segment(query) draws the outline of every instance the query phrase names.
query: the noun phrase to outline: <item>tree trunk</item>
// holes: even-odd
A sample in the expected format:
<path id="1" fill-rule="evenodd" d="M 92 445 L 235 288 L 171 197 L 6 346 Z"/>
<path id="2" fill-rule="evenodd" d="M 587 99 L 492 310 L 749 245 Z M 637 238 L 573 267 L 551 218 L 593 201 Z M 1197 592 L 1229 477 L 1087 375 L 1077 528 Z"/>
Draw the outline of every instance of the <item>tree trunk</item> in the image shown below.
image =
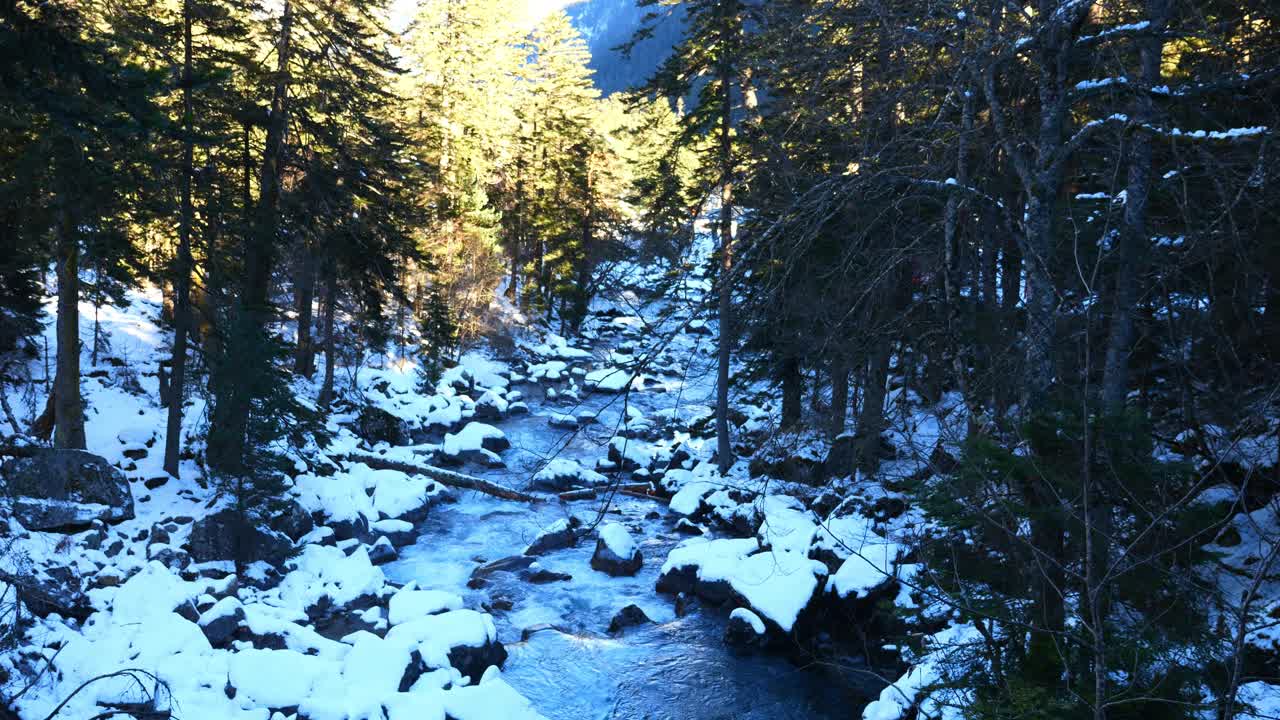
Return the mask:
<path id="1" fill-rule="evenodd" d="M 294 373 L 309 378 L 315 371 L 315 351 L 312 328 L 317 265 L 317 259 L 308 244 L 304 242 L 300 244 L 294 285 L 295 295 L 295 308 L 297 316 L 297 342 L 295 356 Z"/>
<path id="2" fill-rule="evenodd" d="M 726 474 L 733 463 L 728 415 L 731 350 L 733 334 L 732 299 L 731 280 L 734 248 L 733 229 L 732 94 L 732 70 L 728 57 L 722 57 L 719 63 L 719 80 L 721 84 L 719 143 L 719 154 L 721 190 L 720 227 L 721 255 L 720 259 L 718 359 L 716 397 L 717 460 L 720 471 Z M 726 35 L 732 30 L 726 28 Z M 721 49 L 722 56 L 727 50 Z"/>
<path id="3" fill-rule="evenodd" d="M 844 432 L 846 417 L 848 410 L 849 388 L 849 370 L 844 357 L 837 356 L 831 360 L 831 400 L 829 424 L 829 436 L 833 439 Z"/>
<path id="4" fill-rule="evenodd" d="M 1129 358 L 1134 340 L 1134 317 L 1138 294 L 1137 269 L 1147 241 L 1146 216 L 1152 181 L 1152 136 L 1146 128 L 1155 121 L 1153 100 L 1148 93 L 1135 93 L 1132 121 L 1135 127 L 1129 149 L 1126 200 L 1119 242 L 1120 263 L 1116 271 L 1113 309 L 1111 314 L 1102 385 L 1102 416 L 1114 419 L 1123 413 L 1129 389 Z M 1099 709 L 1094 716 L 1098 720 L 1106 716 L 1100 700 L 1107 696 L 1110 672 L 1106 663 L 1105 644 L 1111 602 L 1106 588 L 1110 570 L 1113 521 L 1112 501 L 1105 487 L 1092 487 L 1095 478 L 1104 478 L 1109 471 L 1107 443 L 1120 439 L 1113 433 L 1108 433 L 1095 443 L 1095 453 L 1102 453 L 1088 473 L 1088 524 L 1091 535 L 1087 570 L 1088 602 L 1095 645 L 1093 664 L 1095 688 Z M 1165 25 L 1169 0 L 1146 0 L 1146 10 L 1153 34 L 1138 39 L 1141 87 L 1150 88 L 1161 84 L 1161 64 L 1164 42 L 1156 32 Z"/>
<path id="5" fill-rule="evenodd" d="M 874 348 L 870 357 L 863 390 L 863 401 L 856 430 L 858 438 L 858 466 L 867 473 L 873 472 L 879 467 L 880 437 L 884 427 L 884 407 L 891 355 L 891 344 L 887 335 L 876 339 Z"/>
<path id="6" fill-rule="evenodd" d="M 1115 415 L 1122 411 L 1129 387 L 1129 359 L 1134 337 L 1134 316 L 1138 294 L 1136 271 L 1147 240 L 1146 217 L 1152 182 L 1152 138 L 1147 126 L 1154 121 L 1154 104 L 1149 94 L 1140 92 L 1135 95 L 1134 130 L 1129 150 L 1126 196 L 1119 248 L 1120 260 L 1115 279 L 1115 294 L 1104 367 L 1102 402 L 1104 415 Z M 1155 34 L 1135 40 L 1139 46 L 1141 86 L 1150 88 L 1161 84 L 1161 61 L 1164 42 Z M 1147 14 L 1153 26 L 1164 23 L 1168 0 L 1147 0 Z"/>
<path id="7" fill-rule="evenodd" d="M 796 427 L 800 422 L 802 414 L 803 378 L 799 361 L 793 357 L 788 357 L 783 360 L 779 369 L 781 378 L 782 392 L 781 425 L 782 429 L 790 429 Z"/>
<path id="8" fill-rule="evenodd" d="M 959 195 L 953 192 L 948 197 L 944 213 L 944 290 L 947 303 L 947 327 L 950 347 L 952 371 L 961 394 L 967 405 L 977 400 L 970 396 L 967 383 L 968 371 L 967 359 L 971 354 L 971 336 L 961 331 L 961 318 L 962 310 L 959 289 L 962 281 L 959 269 L 959 219 L 962 202 Z M 968 142 L 974 123 L 974 108 L 973 93 L 966 88 L 962 91 L 962 110 L 961 127 L 956 146 L 956 179 L 959 186 L 967 187 L 969 181 L 968 162 Z M 971 417 L 974 405 L 970 405 Z"/>
<path id="9" fill-rule="evenodd" d="M 325 298 L 323 308 L 325 370 L 318 402 L 322 408 L 327 408 L 332 401 L 334 393 L 334 377 L 336 364 L 334 331 L 337 297 L 337 288 L 336 273 L 329 267 L 325 272 Z"/>
<path id="10" fill-rule="evenodd" d="M 174 333 L 168 393 L 167 417 L 163 469 L 172 477 L 179 478 L 179 456 L 180 452 L 188 336 L 191 320 L 190 286 L 193 263 L 191 248 L 191 236 L 193 216 L 192 193 L 193 158 L 192 49 L 192 31 L 191 0 L 183 0 L 183 124 L 184 134 L 181 185 L 181 208 L 178 245 L 173 284 L 175 297 L 174 316 Z"/>
<path id="11" fill-rule="evenodd" d="M 56 332 L 56 370 L 53 390 L 54 406 L 54 446 L 60 448 L 84 449 L 86 445 L 83 409 L 80 387 L 79 306 L 79 249 L 74 221 L 67 205 L 73 200 L 65 195 L 59 201 L 64 205 L 58 210 L 56 274 L 58 286 Z"/>
<path id="12" fill-rule="evenodd" d="M 395 470 L 403 473 L 421 475 L 446 485 L 460 489 L 473 490 L 504 499 L 532 503 L 541 502 L 542 498 L 515 490 L 483 479 L 433 466 L 392 460 L 382 456 L 360 452 L 350 452 L 345 457 L 349 460 L 366 464 L 371 468 Z"/>

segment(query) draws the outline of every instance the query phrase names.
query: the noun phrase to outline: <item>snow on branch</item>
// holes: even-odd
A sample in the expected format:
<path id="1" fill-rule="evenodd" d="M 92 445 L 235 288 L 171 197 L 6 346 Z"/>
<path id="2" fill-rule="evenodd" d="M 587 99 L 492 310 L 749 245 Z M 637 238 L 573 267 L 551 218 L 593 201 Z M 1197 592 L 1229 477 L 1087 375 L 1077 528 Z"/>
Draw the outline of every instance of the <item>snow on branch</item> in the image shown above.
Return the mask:
<path id="1" fill-rule="evenodd" d="M 1235 128 L 1222 131 L 1192 130 L 1185 130 L 1178 128 L 1162 128 L 1146 124 L 1145 128 L 1156 134 L 1168 137 L 1195 140 L 1207 140 L 1230 141 L 1269 135 L 1269 128 L 1265 126 L 1258 126 Z"/>
<path id="2" fill-rule="evenodd" d="M 1130 37 L 1148 32 L 1151 28 L 1151 22 L 1143 21 L 1115 26 L 1090 35 L 1083 35 L 1076 40 L 1076 45 L 1086 45 L 1122 37 Z"/>
<path id="3" fill-rule="evenodd" d="M 1090 121 L 1081 126 L 1071 138 L 1062 146 L 1056 162 L 1063 162 L 1078 150 L 1095 134 L 1104 127 L 1114 123 L 1123 124 L 1129 122 L 1129 117 L 1121 113 L 1114 113 L 1106 117 Z"/>

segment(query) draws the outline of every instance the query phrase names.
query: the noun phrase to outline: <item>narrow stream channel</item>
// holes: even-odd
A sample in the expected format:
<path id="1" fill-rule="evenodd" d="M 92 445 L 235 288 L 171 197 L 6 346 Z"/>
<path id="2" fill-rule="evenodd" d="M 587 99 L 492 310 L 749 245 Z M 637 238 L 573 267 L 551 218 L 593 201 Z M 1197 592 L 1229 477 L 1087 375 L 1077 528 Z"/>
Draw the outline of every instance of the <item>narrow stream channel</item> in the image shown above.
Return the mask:
<path id="1" fill-rule="evenodd" d="M 838 674 L 824 669 L 802 669 L 776 654 L 737 655 L 723 642 L 727 613 L 721 608 L 701 607 L 677 618 L 671 597 L 656 594 L 654 585 L 666 554 L 682 539 L 663 505 L 647 500 L 620 496 L 611 506 L 609 519 L 626 525 L 639 542 L 646 561 L 636 577 L 614 578 L 588 567 L 594 544 L 591 540 L 538 558 L 541 567 L 573 576 L 571 580 L 533 584 L 508 571 L 491 575 L 487 587 L 468 589 L 472 571 L 484 563 L 521 554 L 540 529 L 574 512 L 587 521 L 594 520 L 600 501 L 563 503 L 551 494 L 548 502 L 527 506 L 468 493 L 456 503 L 435 508 L 424 524 L 417 544 L 402 549 L 400 559 L 384 568 L 392 579 L 463 594 L 469 607 L 491 607 L 501 639 L 510 652 L 503 676 L 551 720 L 639 719 L 672 720 L 856 718 L 866 700 L 865 687 L 859 692 L 856 670 Z M 468 471 L 517 487 L 524 487 L 542 460 L 554 453 L 590 467 L 602 456 L 622 407 L 616 396 L 589 395 L 573 409 L 599 411 L 601 422 L 572 437 L 547 425 L 546 413 L 571 407 L 549 407 L 538 398 L 528 398 L 535 414 L 516 416 L 498 424 L 513 445 L 503 455 L 507 469 Z M 653 622 L 611 636 L 607 630 L 614 613 L 630 604 L 638 605 Z M 646 405 L 675 402 L 673 395 L 641 393 L 630 400 Z"/>

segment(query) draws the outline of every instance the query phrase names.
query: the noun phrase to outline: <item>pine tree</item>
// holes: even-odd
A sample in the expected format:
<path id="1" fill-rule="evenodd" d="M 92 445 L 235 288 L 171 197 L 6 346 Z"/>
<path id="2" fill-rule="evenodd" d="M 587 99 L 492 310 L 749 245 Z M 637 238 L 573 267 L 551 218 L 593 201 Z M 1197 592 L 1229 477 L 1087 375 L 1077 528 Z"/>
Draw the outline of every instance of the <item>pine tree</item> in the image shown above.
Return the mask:
<path id="1" fill-rule="evenodd" d="M 122 226 L 130 199 L 125 190 L 135 154 L 147 146 L 139 141 L 162 122 L 151 102 L 156 77 L 129 63 L 129 38 L 118 31 L 128 23 L 127 8 L 103 8 L 96 5 L 18 2 L 3 9 L 5 103 L 14 121 L 6 130 L 12 140 L 5 157 L 12 195 L 4 204 L 27 203 L 25 237 L 33 241 L 51 238 L 43 256 L 55 259 L 58 293 L 56 377 L 50 401 L 34 432 L 41 435 L 51 430 L 57 447 L 83 448 L 85 444 L 83 403 L 80 391 L 79 307 L 82 264 L 86 261 L 95 268 L 104 293 L 107 277 L 120 277 L 114 270 L 128 266 L 134 251 Z"/>

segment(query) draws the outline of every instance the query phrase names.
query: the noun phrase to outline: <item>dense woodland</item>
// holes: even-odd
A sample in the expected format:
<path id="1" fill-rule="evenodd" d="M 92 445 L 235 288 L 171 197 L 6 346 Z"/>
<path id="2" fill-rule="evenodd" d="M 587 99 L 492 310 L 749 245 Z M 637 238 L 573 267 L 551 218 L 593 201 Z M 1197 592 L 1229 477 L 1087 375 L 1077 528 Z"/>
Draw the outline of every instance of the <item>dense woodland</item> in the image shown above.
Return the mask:
<path id="1" fill-rule="evenodd" d="M 618 55 L 683 29 L 646 83 L 605 96 L 594 84 L 586 41 L 560 11 L 531 26 L 505 0 L 422 0 L 402 33 L 381 0 L 12 0 L 0 4 L 0 378 L 6 451 L 86 448 L 85 368 L 114 353 L 96 315 L 141 286 L 160 288 L 167 358 L 156 367 L 164 471 L 191 472 L 254 523 L 267 523 L 301 457 L 330 441 L 329 415 L 358 402 L 343 372 L 395 357 L 416 364 L 424 394 L 470 349 L 510 350 L 516 321 L 575 339 L 600 299 L 622 290 L 621 267 L 658 268 L 660 295 L 697 272 L 710 280 L 671 335 L 657 333 L 629 371 L 647 373 L 673 335 L 708 321 L 716 328 L 709 463 L 717 472 L 808 484 L 830 511 L 872 485 L 888 489 L 918 517 L 899 556 L 916 609 L 881 598 L 860 617 L 828 615 L 824 629 L 839 642 L 912 649 L 885 681 L 927 656 L 934 675 L 901 709 L 922 718 L 1266 718 L 1255 691 L 1280 679 L 1280 656 L 1265 642 L 1280 606 L 1274 504 L 1280 491 L 1280 192 L 1280 6 L 1261 0 L 638 0 L 646 15 Z M 939 409 L 959 434 L 904 444 L 924 416 Z M 1223 566 L 1220 553 L 1243 542 L 1260 543 L 1243 567 Z M 926 643 L 951 623 L 973 631 L 941 650 Z M 746 404 L 769 408 L 768 432 L 751 430 Z M 715 250 L 705 261 L 693 250 L 706 238 Z M 1241 539 L 1240 516 L 1260 523 Z"/>

